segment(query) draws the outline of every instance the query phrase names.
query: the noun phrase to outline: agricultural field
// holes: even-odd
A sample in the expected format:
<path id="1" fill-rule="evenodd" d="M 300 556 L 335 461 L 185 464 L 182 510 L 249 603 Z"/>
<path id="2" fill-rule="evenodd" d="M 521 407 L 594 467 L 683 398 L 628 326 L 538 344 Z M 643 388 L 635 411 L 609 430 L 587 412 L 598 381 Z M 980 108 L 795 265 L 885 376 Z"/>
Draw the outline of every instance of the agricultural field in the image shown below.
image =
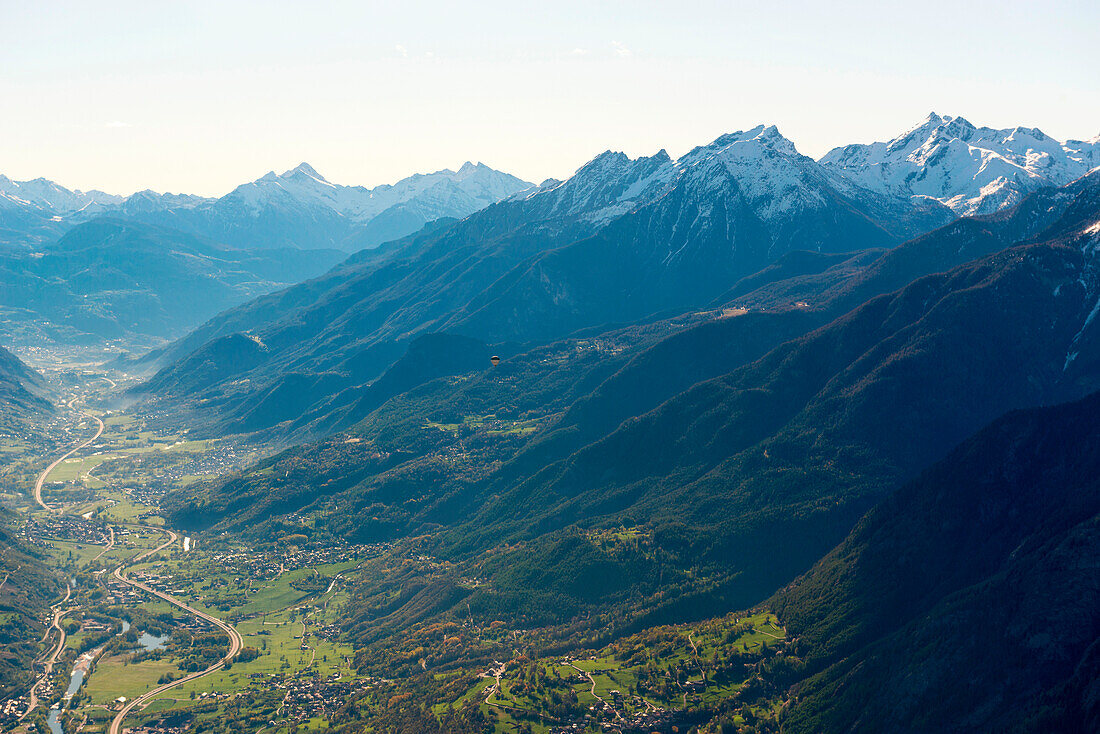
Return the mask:
<path id="1" fill-rule="evenodd" d="M 484 430 L 489 435 L 525 436 L 536 431 L 544 423 L 544 419 L 514 420 L 498 419 L 496 415 L 475 416 L 464 416 L 462 423 L 444 423 L 432 421 L 427 421 L 425 426 L 457 435 L 463 430 Z"/>

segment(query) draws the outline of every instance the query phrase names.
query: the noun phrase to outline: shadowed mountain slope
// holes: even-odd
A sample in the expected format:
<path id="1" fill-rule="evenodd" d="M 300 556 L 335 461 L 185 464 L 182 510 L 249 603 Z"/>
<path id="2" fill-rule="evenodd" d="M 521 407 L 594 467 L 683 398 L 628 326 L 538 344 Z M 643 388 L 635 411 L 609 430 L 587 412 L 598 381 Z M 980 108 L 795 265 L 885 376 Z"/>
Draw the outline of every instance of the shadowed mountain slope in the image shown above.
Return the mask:
<path id="1" fill-rule="evenodd" d="M 797 732 L 1095 731 L 1100 722 L 1096 684 L 1100 625 L 1100 394 L 1074 403 L 1013 413 L 995 422 L 867 514 L 845 540 L 803 576 L 770 601 L 806 653 L 813 676 L 795 688 L 795 703 L 783 730 Z"/>

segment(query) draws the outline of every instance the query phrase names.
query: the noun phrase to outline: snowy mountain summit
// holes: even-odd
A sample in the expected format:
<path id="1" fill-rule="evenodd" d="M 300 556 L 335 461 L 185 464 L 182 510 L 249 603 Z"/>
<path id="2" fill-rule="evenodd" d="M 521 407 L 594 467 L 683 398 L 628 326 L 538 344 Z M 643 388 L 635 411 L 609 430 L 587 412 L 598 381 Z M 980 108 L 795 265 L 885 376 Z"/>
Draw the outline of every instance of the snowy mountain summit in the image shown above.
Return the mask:
<path id="1" fill-rule="evenodd" d="M 44 178 L 39 178 L 28 181 L 14 181 L 0 174 L 0 198 L 10 206 L 22 206 L 50 212 L 51 215 L 57 214 L 64 215 L 87 209 L 98 211 L 121 202 L 122 197 L 112 195 L 96 190 L 85 192 L 78 190 L 70 190 Z"/>
<path id="2" fill-rule="evenodd" d="M 213 239 L 218 242 L 244 248 L 292 247 L 356 250 L 408 235 L 430 222 L 444 217 L 463 218 L 532 184 L 479 163 L 467 162 L 456 171 L 446 169 L 426 174 L 416 174 L 394 183 L 371 188 L 333 184 L 305 162 L 278 175 L 273 171 L 218 198 L 142 191 L 125 198 L 96 191 L 72 191 L 44 179 L 17 182 L 0 175 L 0 242 L 22 245 L 52 241 L 73 226 L 103 214 L 121 216 Z"/>
<path id="3" fill-rule="evenodd" d="M 862 187 L 885 194 L 936 199 L 962 215 L 989 213 L 1014 205 L 1027 193 L 1043 186 L 1066 184 L 1086 174 L 1100 163 L 1100 136 L 1085 141 L 1073 140 L 1059 142 L 1035 128 L 1019 127 L 1001 130 L 975 126 L 962 117 L 942 116 L 932 112 L 923 122 L 892 141 L 848 145 L 831 150 L 819 161 L 822 165 L 845 176 Z"/>
<path id="4" fill-rule="evenodd" d="M 813 160 L 798 153 L 793 143 L 779 133 L 775 126 L 759 125 L 748 130 L 725 134 L 709 144 L 697 147 L 674 161 L 664 149 L 652 156 L 632 159 L 621 152 L 606 151 L 578 169 L 574 176 L 564 182 L 551 180 L 534 189 L 518 193 L 515 198 L 553 200 L 550 209 L 556 214 L 580 215 L 588 219 L 603 221 L 664 196 L 677 187 L 690 181 L 698 191 L 724 186 L 731 178 L 737 181 L 740 194 L 759 204 L 765 215 L 793 206 L 812 206 L 821 199 L 817 191 L 823 184 L 850 191 L 855 188 L 843 177 L 823 169 Z"/>
<path id="5" fill-rule="evenodd" d="M 333 184 L 304 161 L 296 167 L 281 174 L 271 172 L 253 182 L 241 185 L 227 196 L 249 204 L 258 210 L 288 198 L 298 202 L 330 209 L 359 223 L 366 223 L 391 207 L 415 202 L 429 209 L 435 204 L 436 216 L 464 216 L 531 185 L 515 177 L 495 170 L 483 164 L 467 162 L 457 171 L 446 169 L 426 174 L 415 174 L 390 185 L 386 184 L 371 188 Z"/>
<path id="6" fill-rule="evenodd" d="M 673 160 L 664 149 L 652 156 L 633 159 L 620 152 L 606 151 L 590 161 L 565 182 L 551 181 L 513 196 L 511 200 L 537 203 L 548 216 L 574 216 L 601 225 L 638 208 L 670 197 L 682 211 L 681 233 L 692 229 L 688 224 L 737 210 L 754 226 L 762 225 L 774 233 L 789 229 L 801 234 L 804 248 L 813 249 L 818 244 L 816 227 L 804 227 L 806 216 L 822 222 L 840 220 L 857 211 L 869 215 L 877 227 L 895 228 L 903 234 L 912 226 L 913 217 L 929 217 L 942 224 L 952 213 L 937 202 L 920 202 L 904 196 L 869 189 L 839 171 L 824 166 L 804 155 L 773 125 L 762 124 L 743 131 L 728 133 Z"/>

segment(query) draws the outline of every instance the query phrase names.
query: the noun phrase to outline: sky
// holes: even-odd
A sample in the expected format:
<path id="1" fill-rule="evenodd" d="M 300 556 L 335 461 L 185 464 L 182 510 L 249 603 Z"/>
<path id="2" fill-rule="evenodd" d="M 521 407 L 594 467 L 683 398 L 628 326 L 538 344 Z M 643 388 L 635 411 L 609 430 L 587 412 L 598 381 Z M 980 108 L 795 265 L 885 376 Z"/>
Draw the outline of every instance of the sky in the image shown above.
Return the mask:
<path id="1" fill-rule="evenodd" d="M 371 186 L 476 160 L 532 181 L 564 177 L 605 149 L 646 156 L 664 148 L 675 157 L 726 132 L 774 123 L 806 155 L 817 157 L 838 144 L 891 139 L 935 111 L 993 127 L 1035 126 L 1060 139 L 1100 135 L 1100 3 L 1089 1 L 759 2 L 509 0 L 505 2 L 373 2 L 369 0 L 230 2 L 86 2 L 0 0 L 0 172 L 17 180 L 44 176 L 68 187 L 126 194 L 145 189 L 220 196 L 245 181 L 307 161 L 333 182 Z"/>

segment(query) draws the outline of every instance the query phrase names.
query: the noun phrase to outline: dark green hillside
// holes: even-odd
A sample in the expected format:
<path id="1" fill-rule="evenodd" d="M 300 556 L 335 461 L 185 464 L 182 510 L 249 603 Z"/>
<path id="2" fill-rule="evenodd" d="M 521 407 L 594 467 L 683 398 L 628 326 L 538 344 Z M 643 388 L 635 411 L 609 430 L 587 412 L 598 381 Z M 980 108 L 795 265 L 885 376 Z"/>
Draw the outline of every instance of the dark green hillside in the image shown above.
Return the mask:
<path id="1" fill-rule="evenodd" d="M 1062 368 L 1094 304 L 1078 280 L 1085 265 L 1080 253 L 1062 247 L 1019 248 L 921 281 L 891 296 L 880 297 L 817 332 L 780 347 L 761 360 L 727 376 L 698 385 L 517 485 L 490 482 L 484 496 L 498 495 L 469 522 L 447 536 L 460 545 L 489 543 L 489 538 L 531 537 L 576 523 L 621 522 L 628 524 L 683 522 L 701 529 L 697 542 L 702 559 L 727 566 L 744 605 L 758 599 L 837 542 L 860 514 L 897 484 L 943 454 L 972 431 L 1011 408 L 1054 402 L 1079 393 L 1085 384 Z M 1094 354 L 1100 344 L 1077 342 L 1080 352 Z"/>
<path id="2" fill-rule="evenodd" d="M 387 400 L 435 378 L 483 370 L 493 354 L 502 350 L 475 339 L 445 334 L 426 334 L 413 340 L 404 354 L 378 379 L 366 386 L 349 388 L 329 398 L 334 389 L 329 383 L 339 381 L 335 374 L 317 376 L 306 373 L 293 373 L 283 376 L 257 399 L 255 405 L 229 428 L 236 432 L 254 430 L 286 421 L 292 421 L 289 432 L 309 426 L 314 434 L 327 434 L 342 428 L 349 428 Z M 319 402 L 321 407 L 309 410 Z"/>
<path id="3" fill-rule="evenodd" d="M 516 355 L 461 337 L 431 334 L 414 341 L 411 349 L 378 382 L 349 396 L 355 400 L 323 416 L 340 419 L 377 401 L 383 401 L 346 434 L 339 434 L 326 441 L 299 446 L 210 491 L 193 490 L 168 499 L 182 505 L 176 521 L 192 528 L 188 513 L 196 513 L 207 521 L 223 520 L 244 532 L 254 527 L 255 519 L 269 517 L 273 503 L 297 511 L 309 508 L 321 511 L 332 500 L 350 501 L 354 511 L 333 519 L 330 529 L 358 537 L 377 537 L 374 530 L 357 530 L 361 512 L 380 501 L 401 505 L 406 497 L 415 512 L 400 523 L 404 533 L 426 522 L 438 526 L 443 505 L 469 493 L 470 483 L 507 458 L 563 410 L 596 387 L 629 359 L 634 350 L 658 341 L 673 329 L 668 323 L 627 328 L 588 338 L 567 340 Z M 461 376 L 436 378 L 439 369 L 457 366 L 465 370 Z M 424 495 L 442 487 L 461 488 L 457 495 L 445 490 L 433 499 Z M 389 457 L 383 462 L 362 460 L 363 451 Z M 494 369 L 488 358 L 495 352 L 504 360 Z M 242 346 L 249 355 L 259 347 L 250 341 Z M 391 537 L 395 531 L 390 518 L 384 537 Z M 402 486 L 398 495 L 386 487 Z"/>
<path id="4" fill-rule="evenodd" d="M 24 692 L 33 679 L 31 662 L 39 651 L 37 643 L 45 631 L 45 626 L 41 621 L 47 612 L 48 605 L 61 599 L 64 592 L 64 583 L 60 575 L 47 568 L 41 555 L 24 545 L 9 528 L 16 520 L 6 511 L 0 515 L 0 580 L 5 581 L 0 588 L 0 699 Z"/>
<path id="5" fill-rule="evenodd" d="M 794 690 L 795 704 L 783 727 L 790 732 L 876 731 L 1095 731 L 1100 725 L 1100 711 L 1095 694 L 1100 608 L 1100 394 L 1071 404 L 1013 413 L 991 425 L 866 515 L 843 543 L 770 602 L 799 643 L 815 675 Z"/>
<path id="6" fill-rule="evenodd" d="M 25 364 L 7 349 L 0 347 L 0 442 L 12 443 L 12 447 L 30 434 L 38 434 L 42 418 L 53 412 L 54 407 L 50 399 L 52 391 L 40 374 Z M 16 437 L 18 441 L 12 442 L 10 437 Z"/>

